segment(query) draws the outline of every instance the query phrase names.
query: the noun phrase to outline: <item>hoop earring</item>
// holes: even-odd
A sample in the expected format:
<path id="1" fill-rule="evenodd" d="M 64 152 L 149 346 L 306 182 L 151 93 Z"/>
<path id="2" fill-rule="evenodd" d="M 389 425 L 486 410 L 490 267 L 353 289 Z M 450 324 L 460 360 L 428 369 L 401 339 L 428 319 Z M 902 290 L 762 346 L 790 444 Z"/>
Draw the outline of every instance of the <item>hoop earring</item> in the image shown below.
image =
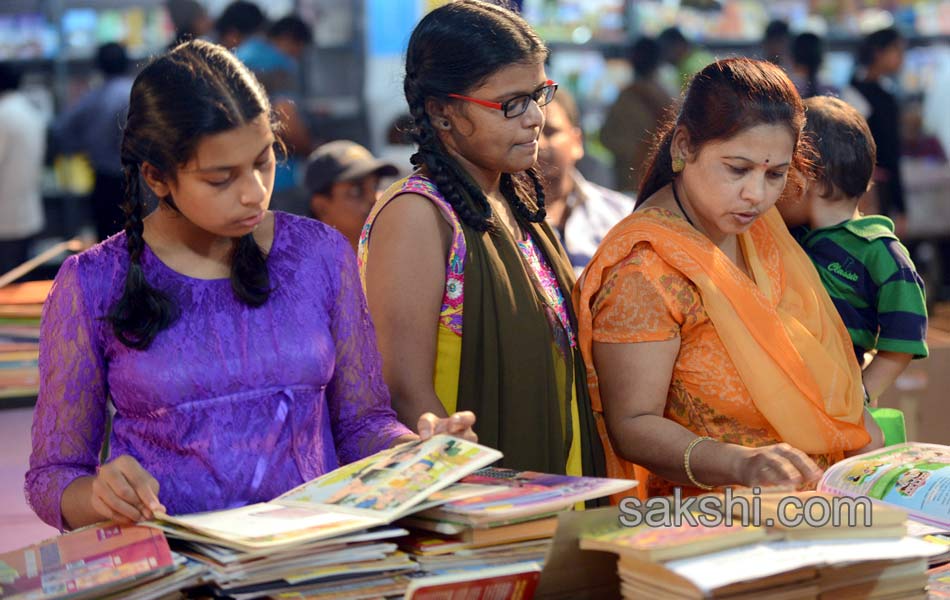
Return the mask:
<path id="1" fill-rule="evenodd" d="M 676 157 L 671 159 L 671 167 L 674 174 L 677 174 L 683 171 L 685 167 L 685 160 L 681 157 Z"/>

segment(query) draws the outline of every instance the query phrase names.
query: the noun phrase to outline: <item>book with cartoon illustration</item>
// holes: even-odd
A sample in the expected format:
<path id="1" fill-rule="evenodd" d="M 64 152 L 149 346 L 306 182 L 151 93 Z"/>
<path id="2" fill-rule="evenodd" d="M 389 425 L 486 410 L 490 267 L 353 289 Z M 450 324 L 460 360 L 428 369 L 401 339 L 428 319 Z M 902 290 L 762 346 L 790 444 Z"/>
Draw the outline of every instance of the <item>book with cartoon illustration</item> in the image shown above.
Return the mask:
<path id="1" fill-rule="evenodd" d="M 872 500 L 902 508 L 913 518 L 946 528 L 950 528 L 950 447 L 942 445 L 910 442 L 884 448 L 849 458 L 835 464 L 826 471 L 818 485 L 818 491 L 841 496 L 866 496 Z"/>
<path id="2" fill-rule="evenodd" d="M 485 486 L 483 494 L 449 502 L 424 511 L 418 516 L 429 519 L 479 527 L 499 526 L 551 515 L 587 500 L 604 497 L 630 489 L 637 485 L 637 481 L 603 478 L 562 475 L 491 467 L 474 473 L 461 480 L 465 484 Z"/>
<path id="3" fill-rule="evenodd" d="M 408 442 L 342 467 L 306 483 L 268 502 L 232 509 L 178 516 L 162 515 L 148 525 L 193 541 L 204 541 L 241 550 L 278 549 L 387 524 L 407 514 L 436 493 L 469 474 L 498 460 L 503 455 L 496 450 L 447 435 L 437 435 L 425 441 Z"/>

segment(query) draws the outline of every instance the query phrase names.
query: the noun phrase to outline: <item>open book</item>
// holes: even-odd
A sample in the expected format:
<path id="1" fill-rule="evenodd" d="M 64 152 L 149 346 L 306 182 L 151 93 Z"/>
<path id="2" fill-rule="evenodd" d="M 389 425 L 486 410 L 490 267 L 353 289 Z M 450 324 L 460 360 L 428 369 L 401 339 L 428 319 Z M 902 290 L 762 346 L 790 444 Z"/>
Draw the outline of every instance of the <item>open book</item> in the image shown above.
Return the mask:
<path id="1" fill-rule="evenodd" d="M 867 496 L 872 500 L 899 507 L 915 518 L 941 527 L 950 528 L 950 447 L 941 445 L 911 442 L 887 447 L 840 461 L 827 470 L 818 484 L 818 491 L 841 496 Z"/>
<path id="2" fill-rule="evenodd" d="M 439 435 L 424 441 L 409 442 L 342 467 L 304 484 L 271 501 L 233 509 L 178 516 L 161 515 L 146 525 L 160 529 L 176 537 L 212 543 L 241 550 L 280 549 L 387 524 L 411 512 L 434 493 L 478 469 L 498 460 L 503 455 L 495 450 L 448 435 Z"/>

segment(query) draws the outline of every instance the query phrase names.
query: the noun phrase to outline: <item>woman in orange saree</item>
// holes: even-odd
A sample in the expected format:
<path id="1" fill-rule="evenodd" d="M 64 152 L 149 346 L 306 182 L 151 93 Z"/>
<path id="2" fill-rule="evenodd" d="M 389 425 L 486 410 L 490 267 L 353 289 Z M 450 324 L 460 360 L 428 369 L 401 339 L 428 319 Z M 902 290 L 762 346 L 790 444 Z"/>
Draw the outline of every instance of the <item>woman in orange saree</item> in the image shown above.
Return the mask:
<path id="1" fill-rule="evenodd" d="M 684 496 L 727 485 L 808 485 L 816 480 L 821 470 L 851 452 L 880 446 L 881 434 L 864 409 L 861 372 L 850 354 L 848 333 L 807 258 L 791 237 L 774 207 L 791 170 L 803 168 L 799 136 L 804 118 L 802 103 L 784 72 L 765 62 L 730 58 L 708 66 L 690 83 L 679 115 L 663 134 L 642 184 L 638 209 L 609 233 L 574 289 L 581 349 L 588 367 L 588 381 L 595 418 L 607 455 L 608 476 L 640 479 L 640 497 L 672 494 L 672 487 L 683 487 Z"/>

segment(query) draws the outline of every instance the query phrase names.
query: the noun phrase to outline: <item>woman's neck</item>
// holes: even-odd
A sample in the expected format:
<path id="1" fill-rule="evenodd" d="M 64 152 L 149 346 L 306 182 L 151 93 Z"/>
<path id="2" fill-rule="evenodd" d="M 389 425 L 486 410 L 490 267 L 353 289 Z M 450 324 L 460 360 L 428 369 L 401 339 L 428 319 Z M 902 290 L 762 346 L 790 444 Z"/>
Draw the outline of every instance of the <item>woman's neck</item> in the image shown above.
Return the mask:
<path id="1" fill-rule="evenodd" d="M 196 226 L 183 215 L 161 202 L 158 208 L 146 217 L 143 237 L 156 254 L 167 254 L 177 256 L 190 256 L 224 265 L 229 263 L 234 241 L 232 238 L 215 235 Z"/>
<path id="2" fill-rule="evenodd" d="M 475 163 L 467 159 L 461 154 L 451 149 L 447 149 L 447 152 L 473 180 L 486 196 L 490 197 L 499 193 L 500 187 L 501 172 L 483 168 L 479 166 Z"/>
<path id="3" fill-rule="evenodd" d="M 728 238 L 733 236 L 724 235 L 708 225 L 705 220 L 693 208 L 690 200 L 690 196 L 682 179 L 677 176 L 670 185 L 670 194 L 676 207 L 675 209 L 683 215 L 691 226 L 708 238 L 713 244 L 722 249 L 724 244 L 728 244 Z"/>

